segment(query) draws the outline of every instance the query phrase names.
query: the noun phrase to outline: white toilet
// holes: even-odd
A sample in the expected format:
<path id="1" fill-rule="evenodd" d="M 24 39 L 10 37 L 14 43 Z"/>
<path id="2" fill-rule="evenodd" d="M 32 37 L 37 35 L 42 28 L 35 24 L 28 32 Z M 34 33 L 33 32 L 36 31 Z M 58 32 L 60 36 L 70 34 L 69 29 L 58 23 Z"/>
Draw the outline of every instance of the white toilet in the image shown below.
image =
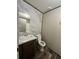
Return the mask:
<path id="1" fill-rule="evenodd" d="M 45 42 L 41 40 L 41 34 L 37 34 L 39 35 L 36 35 L 38 39 L 38 43 L 40 47 L 40 51 L 42 51 L 43 53 L 44 49 L 45 45 L 46 47 L 46 43 Z"/>

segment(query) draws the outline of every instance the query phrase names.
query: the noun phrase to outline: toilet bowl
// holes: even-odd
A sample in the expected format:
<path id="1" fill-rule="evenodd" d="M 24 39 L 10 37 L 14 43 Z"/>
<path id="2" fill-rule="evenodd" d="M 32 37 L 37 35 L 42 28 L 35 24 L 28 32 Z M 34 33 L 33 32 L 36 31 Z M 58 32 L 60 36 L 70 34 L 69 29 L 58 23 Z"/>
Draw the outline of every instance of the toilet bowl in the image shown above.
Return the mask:
<path id="1" fill-rule="evenodd" d="M 46 45 L 47 44 L 43 41 L 40 41 L 39 44 L 41 47 L 45 47 Z"/>
<path id="2" fill-rule="evenodd" d="M 46 44 L 45 42 L 41 40 L 41 34 L 38 34 L 37 36 L 38 40 L 39 48 L 42 53 L 44 50 L 44 46 L 45 48 Z"/>
<path id="3" fill-rule="evenodd" d="M 41 47 L 45 47 L 46 45 L 46 43 L 45 42 L 41 40 L 41 34 L 37 34 L 39 35 L 36 35 L 38 39 L 38 43 Z"/>
<path id="4" fill-rule="evenodd" d="M 45 49 L 44 49 L 46 45 L 47 44 L 43 41 L 40 41 L 39 44 L 40 47 L 39 48 L 40 51 L 43 52 L 44 52 Z"/>

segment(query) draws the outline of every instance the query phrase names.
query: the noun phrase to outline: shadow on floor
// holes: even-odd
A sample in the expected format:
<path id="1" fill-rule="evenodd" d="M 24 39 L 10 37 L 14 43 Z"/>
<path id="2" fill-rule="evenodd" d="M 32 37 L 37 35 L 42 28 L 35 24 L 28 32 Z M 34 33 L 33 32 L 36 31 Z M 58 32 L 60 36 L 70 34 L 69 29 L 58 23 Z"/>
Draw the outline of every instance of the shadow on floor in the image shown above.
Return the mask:
<path id="1" fill-rule="evenodd" d="M 39 51 L 38 50 L 34 58 L 35 59 L 61 59 L 61 57 L 57 54 L 54 52 L 51 53 L 47 47 L 46 47 L 44 51 L 43 52 Z"/>

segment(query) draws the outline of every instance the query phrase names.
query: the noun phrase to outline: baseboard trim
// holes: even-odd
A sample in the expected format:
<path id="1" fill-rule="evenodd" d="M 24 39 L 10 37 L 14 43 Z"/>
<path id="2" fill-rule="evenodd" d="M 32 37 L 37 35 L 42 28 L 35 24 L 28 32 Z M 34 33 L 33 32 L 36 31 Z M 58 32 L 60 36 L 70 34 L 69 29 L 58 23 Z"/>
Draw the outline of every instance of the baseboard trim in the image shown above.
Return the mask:
<path id="1" fill-rule="evenodd" d="M 53 54 L 54 53 L 59 56 L 62 57 L 60 55 L 48 47 L 49 52 Z"/>

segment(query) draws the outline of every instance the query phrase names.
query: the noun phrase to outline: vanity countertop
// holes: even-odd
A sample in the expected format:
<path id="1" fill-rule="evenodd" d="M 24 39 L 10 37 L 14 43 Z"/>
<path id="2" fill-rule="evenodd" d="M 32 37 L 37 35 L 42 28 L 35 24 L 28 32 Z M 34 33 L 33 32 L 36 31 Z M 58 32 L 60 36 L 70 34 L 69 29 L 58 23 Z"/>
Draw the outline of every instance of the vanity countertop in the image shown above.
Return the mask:
<path id="1" fill-rule="evenodd" d="M 29 35 L 27 36 L 20 36 L 19 39 L 19 45 L 30 41 L 37 39 L 38 38 L 33 35 Z"/>

